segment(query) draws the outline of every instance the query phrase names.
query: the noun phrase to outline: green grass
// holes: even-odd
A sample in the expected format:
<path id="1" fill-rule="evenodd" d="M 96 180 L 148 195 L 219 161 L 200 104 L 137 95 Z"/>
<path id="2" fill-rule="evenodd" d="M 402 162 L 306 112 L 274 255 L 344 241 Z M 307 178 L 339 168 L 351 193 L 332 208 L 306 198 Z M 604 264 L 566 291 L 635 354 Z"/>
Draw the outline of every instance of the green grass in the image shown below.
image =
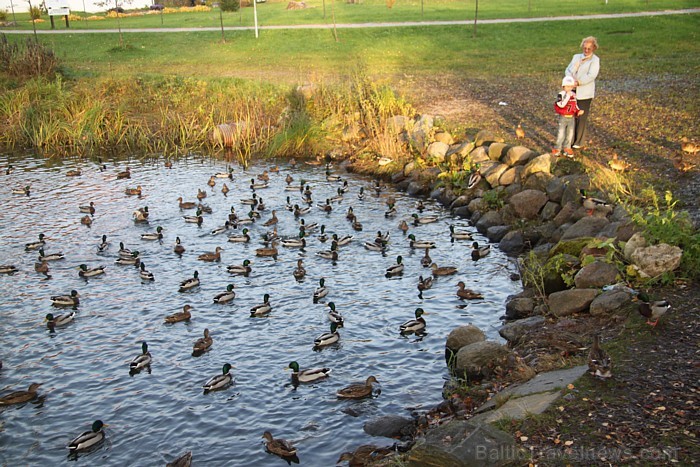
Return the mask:
<path id="1" fill-rule="evenodd" d="M 700 7 L 700 0 L 613 0 L 606 5 L 604 0 L 480 0 L 478 18 L 484 19 L 573 15 L 632 12 Z M 336 23 L 395 22 L 441 20 L 474 20 L 475 1 L 439 0 L 412 0 L 396 2 L 390 10 L 384 0 L 362 0 L 361 4 L 349 4 L 342 1 L 333 2 Z M 325 18 L 322 0 L 311 0 L 306 2 L 308 7 L 304 10 L 286 10 L 287 0 L 272 0 L 258 6 L 258 25 L 332 24 L 331 0 L 325 0 Z M 157 14 L 121 18 L 121 28 L 220 27 L 219 9 L 213 9 L 208 12 Z M 224 26 L 253 26 L 253 8 L 248 7 L 236 12 L 223 13 Z M 109 18 L 103 21 L 71 21 L 71 29 L 104 29 L 117 28 L 117 19 Z M 17 28 L 31 30 L 28 14 L 17 14 L 18 23 Z M 43 16 L 45 21 L 36 25 L 38 29 L 50 29 L 49 17 Z M 56 18 L 57 29 L 66 29 L 62 18 Z M 78 11 L 73 11 L 76 16 L 91 16 Z M 98 17 L 105 13 L 97 13 Z"/>

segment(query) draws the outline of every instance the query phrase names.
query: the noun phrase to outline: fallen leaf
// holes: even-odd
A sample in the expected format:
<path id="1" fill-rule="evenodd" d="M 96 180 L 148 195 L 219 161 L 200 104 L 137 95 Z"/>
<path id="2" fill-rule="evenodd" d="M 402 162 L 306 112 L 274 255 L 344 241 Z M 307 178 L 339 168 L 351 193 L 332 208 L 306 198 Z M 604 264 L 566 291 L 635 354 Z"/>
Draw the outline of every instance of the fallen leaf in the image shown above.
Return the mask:
<path id="1" fill-rule="evenodd" d="M 529 438 L 526 436 L 521 436 L 520 439 L 521 442 L 524 442 L 528 440 Z"/>
<path id="2" fill-rule="evenodd" d="M 568 384 L 567 388 L 570 390 L 574 389 L 575 386 L 572 384 Z"/>
<path id="3" fill-rule="evenodd" d="M 564 442 L 565 447 L 566 446 L 570 446 L 574 444 L 574 441 L 568 440 Z"/>

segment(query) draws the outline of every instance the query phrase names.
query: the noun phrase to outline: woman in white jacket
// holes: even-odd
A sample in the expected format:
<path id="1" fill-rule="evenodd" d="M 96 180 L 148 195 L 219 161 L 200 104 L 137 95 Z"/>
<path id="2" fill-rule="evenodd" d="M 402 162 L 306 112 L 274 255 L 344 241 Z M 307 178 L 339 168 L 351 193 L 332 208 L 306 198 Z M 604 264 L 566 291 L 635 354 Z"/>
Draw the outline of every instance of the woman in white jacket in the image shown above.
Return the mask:
<path id="1" fill-rule="evenodd" d="M 581 43 L 582 53 L 574 55 L 564 74 L 571 77 L 575 80 L 576 88 L 577 102 L 580 109 L 584 111 L 576 120 L 575 136 L 572 148 L 577 149 L 582 148 L 585 137 L 587 120 L 590 113 L 591 102 L 595 95 L 595 81 L 599 72 L 600 66 L 600 61 L 598 57 L 595 53 L 598 47 L 597 38 L 590 36 L 583 39 Z"/>

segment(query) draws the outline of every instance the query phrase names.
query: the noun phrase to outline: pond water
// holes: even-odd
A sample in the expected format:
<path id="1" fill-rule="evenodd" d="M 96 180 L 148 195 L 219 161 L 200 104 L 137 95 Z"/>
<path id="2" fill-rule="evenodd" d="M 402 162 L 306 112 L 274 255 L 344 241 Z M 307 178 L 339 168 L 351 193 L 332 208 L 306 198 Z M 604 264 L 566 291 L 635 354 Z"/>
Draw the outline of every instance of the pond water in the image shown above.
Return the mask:
<path id="1" fill-rule="evenodd" d="M 407 414 L 409 408 L 427 408 L 440 402 L 443 383 L 449 376 L 444 360 L 445 336 L 458 325 L 475 324 L 495 340 L 505 298 L 521 289 L 508 278 L 514 266 L 495 247 L 487 258 L 472 262 L 469 241 L 450 242 L 448 224 L 474 231 L 475 240 L 487 243 L 464 219 L 452 218 L 447 210 L 427 199 L 422 215 L 437 215 L 438 222 L 410 227 L 409 233 L 438 245 L 429 254 L 438 265 L 458 267 L 456 276 L 441 277 L 419 298 L 418 275 L 429 276 L 431 270 L 420 265 L 424 251 L 413 251 L 398 224 L 402 218 L 410 221 L 417 201 L 387 186 L 378 196 L 370 179 L 335 171 L 349 182 L 344 198 L 329 214 L 316 206 L 336 194 L 342 183 L 327 181 L 323 167 L 280 164 L 280 173 L 270 173 L 269 187 L 255 191 L 267 205 L 260 221 L 249 226 L 251 243 L 228 243 L 227 236 L 239 233 L 242 227 L 213 237 L 211 230 L 224 224 L 232 206 L 242 217 L 250 209 L 240 201 L 251 196 L 250 180 L 273 165 L 263 162 L 248 168 L 234 167 L 232 180 L 218 178 L 213 189 L 206 184 L 212 174 L 227 171 L 226 162 L 206 157 L 183 158 L 167 169 L 162 161 L 110 161 L 103 172 L 97 163 L 24 158 L 12 161 L 1 155 L 0 264 L 14 264 L 19 272 L 0 276 L 0 360 L 0 395 L 40 382 L 40 400 L 0 409 L 0 462 L 4 465 L 57 465 L 69 462 L 66 444 L 99 418 L 107 424 L 105 442 L 77 460 L 90 465 L 161 465 L 191 449 L 196 465 L 283 465 L 287 462 L 264 451 L 263 431 L 294 441 L 301 465 L 333 466 L 340 453 L 366 443 L 391 445 L 393 440 L 373 438 L 363 432 L 364 422 L 385 414 Z M 289 173 L 297 186 L 303 178 L 312 188 L 314 202 L 304 222 L 325 224 L 327 234 L 354 235 L 353 242 L 340 248 L 336 263 L 315 254 L 330 247 L 311 232 L 305 250 L 279 247 L 277 258 L 254 256 L 272 209 L 277 210 L 279 236 L 298 235 L 298 220 L 285 208 L 286 197 L 303 206 L 301 192 L 284 190 Z M 69 293 L 73 288 L 81 294 L 75 320 L 51 333 L 44 322 L 45 314 L 63 312 L 51 306 L 50 296 Z M 379 396 L 357 401 L 338 401 L 335 391 L 372 375 L 379 381 Z M 339 343 L 318 351 L 313 349 L 314 338 L 330 330 L 327 305 L 332 300 L 345 320 Z M 208 194 L 203 201 L 214 213 L 203 215 L 202 227 L 184 222 L 177 197 L 194 202 L 199 188 Z M 287 365 L 295 359 L 302 368 L 331 367 L 329 379 L 294 388 Z M 64 252 L 65 259 L 51 262 L 48 277 L 33 270 L 39 253 L 25 251 L 25 244 L 36 240 L 40 232 L 46 234 L 45 254 Z M 156 281 L 142 282 L 135 267 L 115 264 L 120 241 L 139 254 Z M 203 394 L 202 384 L 220 371 L 225 362 L 232 363 L 235 383 L 225 390 Z M 399 335 L 399 325 L 413 317 L 417 306 L 426 310 L 427 333 L 420 337 Z M 150 371 L 130 375 L 129 362 L 141 352 L 141 341 L 147 341 L 153 359 Z M 364 249 L 363 242 L 373 240 L 379 230 L 392 235 L 385 254 Z M 203 356 L 192 357 L 192 346 L 208 327 L 214 344 Z M 465 303 L 455 296 L 460 279 L 486 298 Z M 268 292 L 273 309 L 266 317 L 252 318 L 249 311 Z M 191 320 L 167 325 L 163 317 L 181 310 L 186 303 L 192 306 Z M 78 276 L 78 265 L 106 266 L 106 274 L 86 280 Z M 229 275 L 227 266 L 247 259 L 253 264 L 249 277 Z M 228 304 L 215 304 L 212 297 L 234 283 L 236 298 Z M 177 292 L 180 283 L 198 270 L 201 286 L 184 293 Z M 96 203 L 91 227 L 82 224 L 78 206 Z M 198 262 L 198 255 L 217 249 L 223 247 L 221 262 Z M 386 278 L 385 270 L 403 256 L 404 275 Z M 330 294 L 317 304 L 311 298 L 323 277 Z M 150 222 L 135 224 L 131 212 L 147 205 Z M 345 215 L 351 205 L 364 228 L 354 232 Z M 163 226 L 164 242 L 141 240 L 141 234 L 154 231 Z M 395 196 L 397 217 L 385 219 L 386 199 Z M 308 274 L 299 282 L 291 274 L 301 257 Z M 178 235 L 187 251 L 180 257 L 172 249 Z M 142 186 L 142 197 L 125 195 L 125 188 Z M 12 194 L 12 189 L 31 185 L 31 196 Z M 105 252 L 96 252 L 103 234 L 111 244 Z M 115 179 L 129 165 L 132 179 Z M 66 177 L 71 169 L 81 169 L 82 176 Z M 220 191 L 225 181 L 231 190 L 226 197 Z M 5 176 L 8 162 L 16 169 Z M 365 192 L 364 200 L 357 199 L 361 186 Z"/>

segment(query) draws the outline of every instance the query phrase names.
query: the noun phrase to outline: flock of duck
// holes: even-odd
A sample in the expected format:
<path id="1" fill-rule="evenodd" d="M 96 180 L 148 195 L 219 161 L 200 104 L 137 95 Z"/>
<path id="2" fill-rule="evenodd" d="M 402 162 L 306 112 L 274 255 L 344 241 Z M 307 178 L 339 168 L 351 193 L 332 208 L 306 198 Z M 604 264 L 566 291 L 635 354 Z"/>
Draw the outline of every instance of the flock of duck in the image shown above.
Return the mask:
<path id="1" fill-rule="evenodd" d="M 290 173 L 283 177 L 276 166 L 246 181 L 243 188 L 236 187 L 235 192 L 245 194 L 240 203 L 248 212 L 240 212 L 233 205 L 227 213 L 224 224 L 211 230 L 211 236 L 226 234 L 228 242 L 235 244 L 255 242 L 253 229 L 259 231 L 261 246 L 255 249 L 255 257 L 276 259 L 282 254 L 280 247 L 292 250 L 314 248 L 316 257 L 335 263 L 343 260 L 342 248 L 356 241 L 355 236 L 363 231 L 363 226 L 352 206 L 352 202 L 362 202 L 369 193 L 379 198 L 385 188 L 377 181 L 370 187 L 350 188 L 348 181 L 333 173 L 331 164 L 325 166 L 325 180 L 333 195 L 317 201 L 310 185 L 304 180 L 295 180 Z M 421 200 L 415 203 L 415 212 L 400 221 L 394 197 L 386 194 L 386 223 L 395 225 L 406 245 L 400 245 L 391 238 L 390 230 L 377 232 L 375 237 L 361 242 L 364 249 L 386 255 L 393 246 L 424 252 L 420 264 L 430 272 L 420 276 L 417 285 L 419 293 L 431 288 L 437 277 L 457 275 L 458 266 L 436 264 L 429 255 L 436 246 L 435 240 L 419 239 L 420 226 L 438 221 L 438 216 L 424 212 L 426 208 Z M 54 308 L 64 311 L 45 314 L 46 326 L 52 333 L 76 319 L 80 303 L 80 293 L 75 289 L 64 294 L 49 297 Z M 62 252 L 45 252 L 54 246 L 49 237 L 41 232 L 37 238 L 24 244 L 26 253 L 39 253 L 34 266 L 37 273 L 49 275 L 51 262 L 67 259 Z M 330 329 L 313 339 L 313 349 L 319 350 L 337 343 L 342 339 L 339 330 L 346 322 L 333 301 L 325 303 Z M 204 202 L 208 190 L 198 189 L 197 201 L 187 201 L 181 196 L 177 201 L 184 222 L 203 226 L 205 216 L 213 212 Z M 147 270 L 142 254 L 119 243 L 114 264 L 138 268 L 139 278 L 145 282 L 156 280 L 155 274 Z M 78 436 L 66 446 L 71 454 L 92 449 L 105 439 L 104 423 L 97 419 L 90 429 Z M 328 233 L 325 225 L 305 221 L 304 217 L 316 208 L 327 216 L 340 215 L 346 217 L 349 234 Z M 373 386 L 379 382 L 375 376 L 369 375 L 364 382 L 350 385 L 337 391 L 336 396 L 341 399 L 360 399 L 379 395 Z M 316 382 L 329 376 L 330 368 L 301 368 L 297 361 L 288 364 L 293 385 Z M 489 246 L 481 246 L 473 240 L 471 232 L 450 225 L 444 236 L 452 242 L 468 241 L 473 261 L 489 255 Z M 214 375 L 203 384 L 204 392 L 223 390 L 234 384 L 233 366 L 227 362 L 222 365 L 221 373 Z M 417 307 L 413 318 L 397 326 L 399 334 L 423 336 L 426 330 L 425 309 Z M 261 196 L 275 179 L 285 181 L 286 205 L 268 206 Z M 268 452 L 287 458 L 296 456 L 296 448 L 288 441 L 273 438 L 271 432 L 264 432 Z M 0 398 L 0 406 L 25 403 L 37 397 L 40 384 L 32 383 L 26 391 L 15 391 Z M 149 368 L 154 362 L 147 342 L 143 341 L 140 352 L 130 361 L 129 371 L 133 376 Z M 211 175 L 207 184 L 212 191 L 220 185 L 224 196 L 235 189 L 227 186 L 234 183 L 233 168 Z M 80 224 L 90 226 L 100 203 L 98 199 L 74 208 L 81 213 Z M 212 347 L 214 340 L 208 328 L 192 345 L 192 356 L 202 355 Z M 90 266 L 81 263 L 77 268 L 78 277 L 88 280 L 108 273 L 106 265 Z M 226 267 L 231 276 L 251 276 L 254 265 L 250 258 Z M 250 308 L 250 316 L 255 318 L 266 317 L 275 311 L 266 292 L 262 302 Z M 196 270 L 179 284 L 178 292 L 185 293 L 200 287 L 200 273 Z M 462 280 L 456 282 L 458 300 L 480 300 L 484 295 L 469 289 Z M 325 300 L 333 294 L 326 284 L 326 278 L 321 277 L 312 295 L 314 304 Z M 163 317 L 163 322 L 171 324 L 189 320 L 193 307 L 186 303 L 181 311 Z M 236 298 L 234 283 L 213 297 L 214 303 L 226 304 Z M 215 251 L 198 254 L 198 260 L 204 263 L 221 263 L 223 248 L 218 246 Z M 139 235 L 143 242 L 164 242 L 165 229 L 157 225 L 154 231 Z M 384 275 L 388 277 L 403 275 L 405 266 L 400 253 L 395 262 L 386 268 Z M 130 213 L 134 223 L 147 225 L 151 213 L 146 205 Z M 290 275 L 290 280 L 302 281 L 307 275 L 304 259 L 300 257 Z M 103 257 L 114 250 L 107 235 L 102 235 L 101 242 L 93 247 L 95 252 Z M 298 234 L 288 237 L 278 236 L 278 223 L 295 222 Z M 172 249 L 174 254 L 183 256 L 187 247 L 178 236 Z M 31 186 L 24 185 L 13 188 L 12 193 L 31 198 Z M 124 196 L 141 196 L 143 191 L 141 185 L 124 189 Z M 0 274 L 14 274 L 20 269 L 11 263 L 0 266 Z M 115 174 L 116 179 L 131 179 L 134 173 L 128 168 Z M 69 177 L 80 177 L 82 172 L 78 169 L 65 173 Z M 277 216 L 281 210 L 290 211 L 289 216 Z M 351 206 L 342 210 L 340 204 L 344 200 Z M 191 453 L 187 453 L 182 460 L 191 459 Z M 9 175 L 14 169 L 10 166 L 5 173 Z M 108 170 L 101 163 L 100 170 Z M 346 454 L 344 460 L 353 459 Z"/>

